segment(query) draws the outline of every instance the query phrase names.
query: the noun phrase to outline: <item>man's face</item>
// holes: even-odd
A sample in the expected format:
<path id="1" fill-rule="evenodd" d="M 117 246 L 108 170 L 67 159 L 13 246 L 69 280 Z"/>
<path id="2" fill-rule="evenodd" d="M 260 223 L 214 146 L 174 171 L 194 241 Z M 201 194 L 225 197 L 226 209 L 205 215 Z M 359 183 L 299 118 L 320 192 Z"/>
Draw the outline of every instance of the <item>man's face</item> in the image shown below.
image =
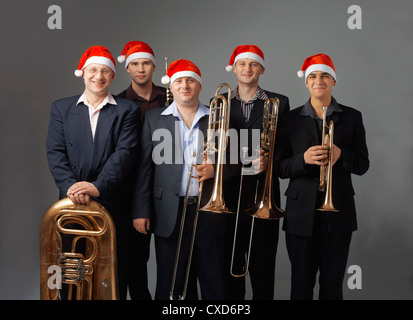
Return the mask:
<path id="1" fill-rule="evenodd" d="M 112 69 L 105 65 L 96 63 L 90 65 L 83 69 L 83 75 L 85 86 L 85 91 L 91 94 L 100 96 L 104 95 L 106 96 L 108 92 L 112 82 L 115 76 L 115 74 Z"/>
<path id="2" fill-rule="evenodd" d="M 131 77 L 132 81 L 139 85 L 143 85 L 148 83 L 152 83 L 152 77 L 153 73 L 155 70 L 155 66 L 151 60 L 150 59 L 142 58 L 139 58 L 132 60 L 128 65 L 126 69 L 129 73 Z"/>
<path id="3" fill-rule="evenodd" d="M 189 77 L 180 77 L 175 80 L 171 85 L 171 91 L 174 97 L 174 101 L 180 106 L 192 106 L 198 103 L 199 97 L 200 91 L 201 93 L 202 88 L 201 84 L 195 78 Z"/>
<path id="4" fill-rule="evenodd" d="M 328 73 L 321 71 L 312 71 L 308 76 L 306 80 L 306 86 L 309 90 L 311 96 L 318 99 L 327 98 L 331 97 L 332 92 L 332 88 L 336 85 L 335 79 Z"/>
<path id="5" fill-rule="evenodd" d="M 250 84 L 257 85 L 259 80 L 260 75 L 264 74 L 265 70 L 260 63 L 253 59 L 244 58 L 237 61 L 234 68 L 234 72 L 236 75 L 239 83 L 246 84 Z"/>

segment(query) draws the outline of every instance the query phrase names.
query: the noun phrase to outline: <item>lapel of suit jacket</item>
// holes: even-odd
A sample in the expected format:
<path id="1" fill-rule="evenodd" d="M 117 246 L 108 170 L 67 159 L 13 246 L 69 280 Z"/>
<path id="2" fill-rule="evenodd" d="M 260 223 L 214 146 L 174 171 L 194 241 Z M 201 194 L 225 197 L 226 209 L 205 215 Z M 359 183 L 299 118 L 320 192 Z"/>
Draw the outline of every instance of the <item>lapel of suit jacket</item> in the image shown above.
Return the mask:
<path id="1" fill-rule="evenodd" d="M 253 126 L 258 119 L 259 121 L 260 117 L 262 121 L 263 109 L 264 105 L 264 101 L 260 99 L 257 99 L 254 103 L 254 105 L 251 112 L 250 117 L 246 125 L 249 128 Z"/>
<path id="2" fill-rule="evenodd" d="M 165 125 L 161 127 L 163 127 L 167 129 L 171 135 L 172 139 L 172 159 L 173 163 L 183 165 L 183 153 L 182 138 L 180 134 L 179 122 L 177 118 L 172 114 L 167 114 L 169 115 L 161 115 Z"/>
<path id="3" fill-rule="evenodd" d="M 234 98 L 232 99 L 231 100 L 231 107 L 230 111 L 231 127 L 233 127 L 237 129 L 247 128 L 247 125 L 245 121 L 240 102 L 238 99 Z"/>
<path id="4" fill-rule="evenodd" d="M 76 144 L 79 145 L 78 151 L 79 161 L 80 176 L 78 178 L 82 180 L 86 178 L 89 172 L 90 168 L 90 163 L 92 154 L 93 146 L 93 141 L 90 123 L 89 116 L 88 108 L 85 104 L 81 103 L 79 105 L 75 105 L 72 110 L 73 120 L 73 125 L 69 125 L 69 130 L 76 130 Z"/>
<path id="5" fill-rule="evenodd" d="M 103 107 L 100 111 L 94 139 L 93 144 L 93 150 L 91 162 L 91 169 L 96 168 L 101 160 L 107 143 L 108 136 L 111 131 L 113 123 L 116 117 L 116 114 L 113 109 L 117 107 L 112 105 L 108 104 Z"/>

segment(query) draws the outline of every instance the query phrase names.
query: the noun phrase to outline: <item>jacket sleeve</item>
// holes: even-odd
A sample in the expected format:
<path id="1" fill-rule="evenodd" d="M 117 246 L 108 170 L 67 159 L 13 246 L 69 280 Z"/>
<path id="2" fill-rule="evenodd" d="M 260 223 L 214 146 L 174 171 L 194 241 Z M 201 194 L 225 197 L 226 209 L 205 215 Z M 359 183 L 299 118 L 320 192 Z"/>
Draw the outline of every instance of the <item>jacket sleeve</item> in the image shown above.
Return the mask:
<path id="1" fill-rule="evenodd" d="M 67 191 L 70 187 L 72 185 L 77 182 L 76 177 L 71 169 L 70 163 L 68 158 L 66 141 L 64 131 L 63 117 L 61 111 L 57 105 L 53 103 L 50 110 L 50 119 L 46 141 L 47 157 L 49 169 L 54 179 L 55 183 L 62 195 L 66 195 Z"/>
<path id="2" fill-rule="evenodd" d="M 366 142 L 366 136 L 361 113 L 357 112 L 356 114 L 354 134 L 350 148 L 341 148 L 341 155 L 340 159 L 336 162 L 335 167 L 341 170 L 358 175 L 362 175 L 367 172 L 369 167 L 369 163 L 368 150 Z"/>
<path id="3" fill-rule="evenodd" d="M 150 217 L 152 210 L 152 195 L 154 171 L 154 164 L 152 158 L 152 136 L 150 122 L 148 115 L 148 113 L 145 113 L 145 118 L 142 129 L 141 140 L 139 151 L 139 164 L 135 182 L 134 193 L 132 204 L 132 219 L 139 218 Z"/>

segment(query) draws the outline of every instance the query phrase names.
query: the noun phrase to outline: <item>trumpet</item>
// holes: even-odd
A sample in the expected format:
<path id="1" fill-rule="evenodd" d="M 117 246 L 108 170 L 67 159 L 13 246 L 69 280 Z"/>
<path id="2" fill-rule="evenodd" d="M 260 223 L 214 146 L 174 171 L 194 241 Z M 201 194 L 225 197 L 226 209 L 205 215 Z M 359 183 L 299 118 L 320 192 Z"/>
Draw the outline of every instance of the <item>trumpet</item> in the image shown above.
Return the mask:
<path id="1" fill-rule="evenodd" d="M 230 213 L 231 211 L 226 207 L 223 196 L 222 187 L 222 177 L 224 153 L 226 145 L 225 137 L 229 124 L 229 105 L 224 96 L 218 94 L 222 87 L 227 86 L 229 91 L 228 100 L 230 99 L 230 86 L 224 83 L 217 88 L 214 99 L 211 102 L 208 129 L 208 136 L 207 140 L 204 144 L 204 152 L 203 150 L 204 161 L 206 161 L 208 155 L 218 153 L 218 162 L 216 166 L 216 171 L 213 192 L 210 201 L 200 210 L 200 204 L 202 196 L 203 182 L 199 183 L 199 191 L 196 211 L 194 219 L 188 256 L 182 294 L 178 295 L 178 300 L 184 300 L 186 296 L 194 245 L 195 241 L 198 217 L 199 217 L 199 211 L 209 211 L 221 213 L 225 212 Z M 192 175 L 192 171 L 196 164 L 196 152 L 191 152 L 192 159 L 190 169 L 188 172 L 188 176 L 186 194 L 184 202 L 183 211 L 181 219 L 176 252 L 170 290 L 169 299 L 174 301 L 174 295 L 176 280 L 181 248 L 189 196 L 190 183 L 192 178 L 198 178 Z M 214 132 L 218 126 L 218 149 L 216 149 L 214 141 L 215 137 Z M 219 99 L 222 103 L 218 104 Z"/>
<path id="2" fill-rule="evenodd" d="M 173 99 L 173 95 L 169 87 L 169 83 L 168 83 L 165 85 L 166 89 L 166 99 L 165 106 L 169 106 L 172 103 Z M 168 64 L 168 59 L 169 58 L 165 57 L 165 74 L 167 74 Z"/>
<path id="3" fill-rule="evenodd" d="M 233 271 L 233 264 L 235 249 L 239 211 L 239 198 L 238 201 L 238 205 L 232 254 L 230 272 L 233 277 L 244 277 L 248 272 L 255 218 L 267 220 L 281 219 L 285 214 L 285 212 L 277 206 L 273 198 L 272 183 L 273 165 L 275 141 L 278 118 L 279 102 L 279 98 L 271 98 L 266 100 L 263 113 L 263 131 L 261 135 L 261 147 L 268 155 L 268 163 L 265 176 L 264 185 L 259 195 L 256 191 L 255 203 L 244 211 L 253 218 L 250 230 L 250 235 L 248 253 L 246 265 L 243 268 L 244 272 L 241 274 L 235 274 Z M 242 187 L 242 170 L 241 172 L 240 191 Z M 258 180 L 257 182 L 257 190 L 258 188 Z"/>
<path id="4" fill-rule="evenodd" d="M 323 205 L 316 210 L 320 211 L 325 211 L 336 212 L 340 211 L 334 207 L 332 200 L 332 169 L 333 147 L 334 124 L 331 119 L 327 128 L 326 123 L 326 119 L 327 107 L 323 106 L 322 137 L 322 145 L 327 144 L 329 147 L 328 160 L 328 164 L 320 166 L 320 180 L 318 190 L 326 193 L 325 194 Z M 328 127 L 328 133 L 325 132 Z"/>
<path id="5" fill-rule="evenodd" d="M 95 201 L 91 201 L 88 206 L 74 204 L 69 198 L 65 198 L 52 205 L 45 213 L 42 220 L 40 234 L 40 296 L 42 300 L 59 300 L 60 283 L 68 284 L 68 299 L 85 300 L 119 300 L 116 254 L 116 233 L 115 226 L 111 217 L 104 207 Z M 63 252 L 62 237 L 61 233 L 74 236 L 71 246 L 70 252 Z M 86 239 L 86 248 L 84 253 L 77 252 L 77 242 L 82 239 Z M 56 278 L 55 284 L 49 270 L 56 271 L 55 275 L 60 275 L 60 279 Z M 81 229 L 70 228 L 70 224 L 80 224 Z"/>

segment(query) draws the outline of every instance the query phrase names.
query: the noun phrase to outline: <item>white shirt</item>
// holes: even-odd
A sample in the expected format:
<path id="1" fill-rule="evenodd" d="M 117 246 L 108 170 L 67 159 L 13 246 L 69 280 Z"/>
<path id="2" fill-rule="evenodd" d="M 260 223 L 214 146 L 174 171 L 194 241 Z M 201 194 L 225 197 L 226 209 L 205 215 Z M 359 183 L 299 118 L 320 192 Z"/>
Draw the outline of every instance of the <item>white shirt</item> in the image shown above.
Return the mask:
<path id="1" fill-rule="evenodd" d="M 100 111 L 107 103 L 117 105 L 116 101 L 110 93 L 106 96 L 102 102 L 100 103 L 96 109 L 89 103 L 85 94 L 84 92 L 80 97 L 76 104 L 77 105 L 79 105 L 79 103 L 83 103 L 88 107 L 90 124 L 91 128 L 92 135 L 92 139 L 94 139 L 97 124 L 100 112 Z"/>
<path id="2" fill-rule="evenodd" d="M 180 114 L 174 101 L 170 106 L 163 111 L 160 115 L 172 115 L 179 119 L 179 125 L 182 149 L 183 151 L 183 167 L 180 186 L 180 196 L 186 196 L 189 169 L 190 171 L 191 169 L 192 175 L 196 175 L 196 171 L 191 166 L 193 159 L 191 155 L 192 152 L 198 152 L 198 143 L 199 121 L 203 116 L 209 116 L 209 109 L 199 102 L 198 109 L 194 117 L 191 128 L 187 127 Z M 195 179 L 191 179 L 191 182 L 189 190 L 189 196 L 198 196 L 199 190 L 199 182 Z"/>

